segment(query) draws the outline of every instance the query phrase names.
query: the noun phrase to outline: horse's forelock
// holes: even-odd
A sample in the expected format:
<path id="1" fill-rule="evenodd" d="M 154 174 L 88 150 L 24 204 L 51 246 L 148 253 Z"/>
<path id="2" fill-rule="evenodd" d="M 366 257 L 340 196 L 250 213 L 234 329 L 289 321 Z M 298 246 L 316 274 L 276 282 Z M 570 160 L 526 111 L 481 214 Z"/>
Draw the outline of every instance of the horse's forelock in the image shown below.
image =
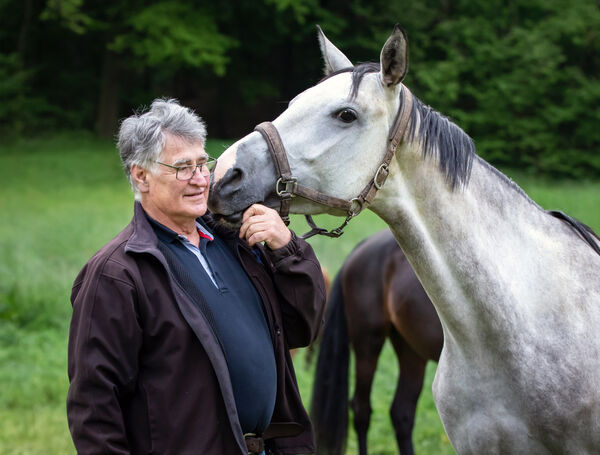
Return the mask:
<path id="1" fill-rule="evenodd" d="M 331 73 L 320 80 L 317 85 L 337 75 L 344 73 L 352 72 L 352 83 L 350 95 L 350 99 L 353 99 L 357 96 L 358 90 L 363 79 L 366 74 L 380 71 L 380 64 L 372 62 L 367 62 L 351 67 L 344 68 Z"/>
<path id="2" fill-rule="evenodd" d="M 365 75 L 370 73 L 379 72 L 380 70 L 380 63 L 367 62 L 356 66 L 352 73 L 352 83 L 350 95 L 350 99 L 356 98 L 361 83 Z"/>

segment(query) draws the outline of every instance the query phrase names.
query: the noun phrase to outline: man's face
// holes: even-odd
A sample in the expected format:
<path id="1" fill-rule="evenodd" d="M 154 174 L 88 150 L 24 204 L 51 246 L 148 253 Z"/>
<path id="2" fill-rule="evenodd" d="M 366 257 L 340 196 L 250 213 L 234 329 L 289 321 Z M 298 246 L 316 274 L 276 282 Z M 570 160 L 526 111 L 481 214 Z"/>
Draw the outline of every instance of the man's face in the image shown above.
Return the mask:
<path id="1" fill-rule="evenodd" d="M 147 191 L 142 193 L 142 205 L 149 215 L 168 226 L 185 224 L 205 214 L 207 206 L 210 176 L 205 166 L 201 172 L 197 168 L 190 180 L 184 181 L 176 179 L 176 170 L 157 163 L 155 171 L 147 174 Z M 193 165 L 201 162 L 208 157 L 201 143 L 189 143 L 180 138 L 167 134 L 165 146 L 158 161 L 171 166 L 180 166 Z"/>

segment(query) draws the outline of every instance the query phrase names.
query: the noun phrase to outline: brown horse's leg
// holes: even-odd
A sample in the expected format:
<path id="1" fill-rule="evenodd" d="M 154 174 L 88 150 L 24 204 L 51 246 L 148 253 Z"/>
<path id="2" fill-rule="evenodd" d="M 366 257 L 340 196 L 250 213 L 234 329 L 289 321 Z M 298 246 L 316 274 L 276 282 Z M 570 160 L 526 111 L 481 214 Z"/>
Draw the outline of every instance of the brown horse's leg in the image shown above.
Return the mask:
<path id="1" fill-rule="evenodd" d="M 390 334 L 390 339 L 397 355 L 400 371 L 398 382 L 393 402 L 390 411 L 391 418 L 395 432 L 400 455 L 413 455 L 412 434 L 414 423 L 417 402 L 422 389 L 427 360 L 420 357 L 406 342 L 396 330 L 392 330 Z"/>
<path id="2" fill-rule="evenodd" d="M 360 337 L 353 344 L 355 355 L 355 391 L 351 405 L 354 415 L 354 427 L 357 435 L 360 455 L 367 455 L 367 434 L 370 422 L 371 409 L 370 402 L 370 395 L 374 376 L 378 359 L 385 341 L 385 334 L 382 329 L 380 332 L 371 332 Z"/>

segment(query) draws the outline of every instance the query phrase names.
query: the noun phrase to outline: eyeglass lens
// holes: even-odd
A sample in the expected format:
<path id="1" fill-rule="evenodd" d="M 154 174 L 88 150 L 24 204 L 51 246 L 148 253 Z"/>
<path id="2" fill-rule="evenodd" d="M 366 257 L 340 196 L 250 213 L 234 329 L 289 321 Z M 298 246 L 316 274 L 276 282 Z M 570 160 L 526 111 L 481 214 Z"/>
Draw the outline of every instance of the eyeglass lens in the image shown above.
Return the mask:
<path id="1" fill-rule="evenodd" d="M 209 175 L 210 172 L 216 163 L 216 160 L 209 160 L 207 162 L 195 165 L 179 167 L 177 171 L 176 178 L 180 180 L 190 180 L 193 176 L 197 168 L 201 174 L 205 176 Z"/>

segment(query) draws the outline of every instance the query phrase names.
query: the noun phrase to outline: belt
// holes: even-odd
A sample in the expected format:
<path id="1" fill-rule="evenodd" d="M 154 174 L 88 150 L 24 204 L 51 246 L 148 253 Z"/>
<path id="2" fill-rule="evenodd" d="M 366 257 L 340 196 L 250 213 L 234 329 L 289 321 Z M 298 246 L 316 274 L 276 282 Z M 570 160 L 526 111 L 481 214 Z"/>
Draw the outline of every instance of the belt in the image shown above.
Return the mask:
<path id="1" fill-rule="evenodd" d="M 262 435 L 260 435 L 253 433 L 246 433 L 244 437 L 247 449 L 250 454 L 259 454 L 263 452 L 265 448 L 265 440 L 282 437 L 291 437 L 296 436 L 303 432 L 303 428 L 302 425 L 295 423 L 271 423 Z"/>

